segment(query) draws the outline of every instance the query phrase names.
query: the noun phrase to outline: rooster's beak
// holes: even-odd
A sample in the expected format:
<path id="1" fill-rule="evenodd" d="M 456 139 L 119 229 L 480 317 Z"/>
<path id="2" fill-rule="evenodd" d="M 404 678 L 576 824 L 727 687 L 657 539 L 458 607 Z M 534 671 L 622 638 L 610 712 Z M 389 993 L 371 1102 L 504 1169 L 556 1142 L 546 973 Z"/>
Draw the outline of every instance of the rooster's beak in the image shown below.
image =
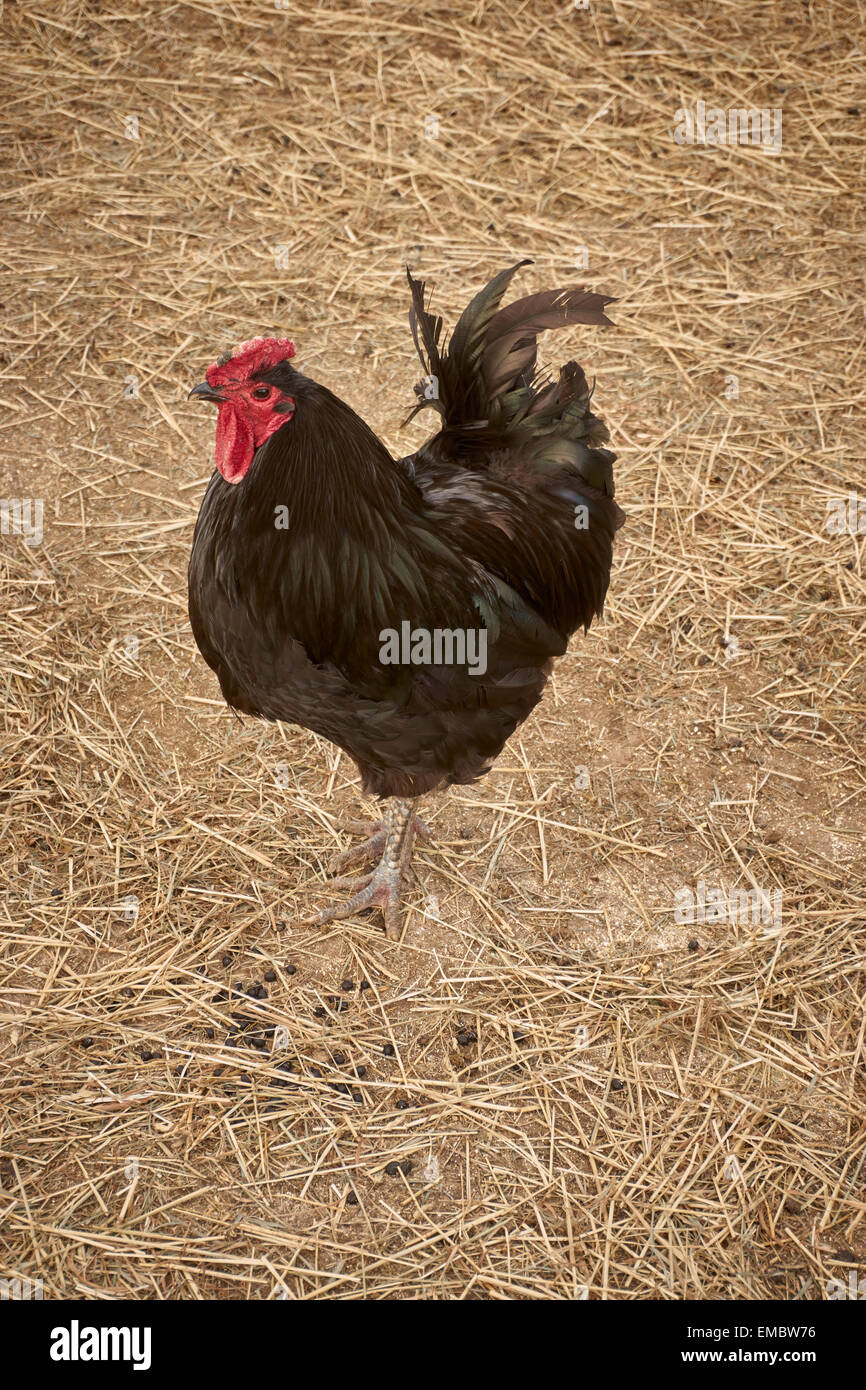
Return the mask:
<path id="1" fill-rule="evenodd" d="M 216 403 L 220 403 L 225 399 L 221 395 L 210 386 L 206 381 L 195 386 L 189 393 L 188 399 L 194 398 Z"/>

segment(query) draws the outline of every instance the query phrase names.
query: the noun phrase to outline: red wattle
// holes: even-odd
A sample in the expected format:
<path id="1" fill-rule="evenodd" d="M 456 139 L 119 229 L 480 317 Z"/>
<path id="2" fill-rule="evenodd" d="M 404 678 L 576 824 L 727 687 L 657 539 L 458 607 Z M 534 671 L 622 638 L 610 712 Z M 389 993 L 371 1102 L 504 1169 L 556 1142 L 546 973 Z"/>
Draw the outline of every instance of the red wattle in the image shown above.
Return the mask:
<path id="1" fill-rule="evenodd" d="M 255 451 L 255 446 L 252 431 L 231 402 L 227 401 L 219 404 L 215 448 L 215 464 L 228 483 L 239 483 L 250 467 Z"/>

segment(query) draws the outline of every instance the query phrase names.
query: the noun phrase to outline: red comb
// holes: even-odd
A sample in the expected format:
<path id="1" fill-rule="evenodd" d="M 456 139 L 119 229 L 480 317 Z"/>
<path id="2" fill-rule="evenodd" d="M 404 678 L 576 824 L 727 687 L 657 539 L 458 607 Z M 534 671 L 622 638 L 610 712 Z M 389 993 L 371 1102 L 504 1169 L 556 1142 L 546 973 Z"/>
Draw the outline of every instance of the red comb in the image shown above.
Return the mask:
<path id="1" fill-rule="evenodd" d="M 294 343 L 287 339 L 258 337 L 246 341 L 221 356 L 206 372 L 206 378 L 209 385 L 217 387 L 245 380 L 253 373 L 273 366 L 296 355 Z"/>

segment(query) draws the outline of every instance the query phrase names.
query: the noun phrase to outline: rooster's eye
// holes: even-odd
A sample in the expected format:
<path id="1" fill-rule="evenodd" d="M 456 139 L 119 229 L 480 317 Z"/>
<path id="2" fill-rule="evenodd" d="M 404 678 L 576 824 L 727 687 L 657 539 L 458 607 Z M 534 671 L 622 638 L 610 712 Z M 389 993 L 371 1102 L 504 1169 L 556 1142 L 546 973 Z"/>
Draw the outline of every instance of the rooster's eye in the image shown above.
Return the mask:
<path id="1" fill-rule="evenodd" d="M 264 400 L 268 398 L 271 392 L 271 388 L 267 386 L 261 386 L 254 388 L 251 394 L 255 399 Z"/>

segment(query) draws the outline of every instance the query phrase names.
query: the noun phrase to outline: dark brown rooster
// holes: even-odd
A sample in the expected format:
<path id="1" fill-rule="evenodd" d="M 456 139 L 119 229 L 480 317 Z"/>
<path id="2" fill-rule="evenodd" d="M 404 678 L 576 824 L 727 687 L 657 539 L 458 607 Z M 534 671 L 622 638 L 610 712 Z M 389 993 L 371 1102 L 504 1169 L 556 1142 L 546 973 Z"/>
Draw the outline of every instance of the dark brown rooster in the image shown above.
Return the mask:
<path id="1" fill-rule="evenodd" d="M 365 791 L 387 799 L 382 827 L 366 844 L 339 857 L 335 866 L 382 857 L 371 874 L 336 884 L 354 889 L 351 899 L 314 917 L 320 926 L 375 904 L 382 908 L 389 937 L 400 933 L 400 885 L 420 823 L 415 816 L 416 798 L 444 783 L 470 783 L 485 772 L 509 736 L 539 701 L 554 658 L 565 653 L 570 635 L 601 612 L 609 580 L 614 532 L 625 518 L 613 499 L 612 452 L 602 447 L 608 432 L 590 408 L 590 391 L 582 368 L 570 361 L 555 382 L 538 377 L 535 336 L 543 330 L 579 324 L 606 325 L 605 297 L 579 289 L 539 292 L 500 308 L 516 265 L 499 273 L 467 306 L 446 348 L 440 344 L 442 321 L 424 308 L 424 285 L 410 277 L 412 330 L 425 373 L 414 412 L 429 406 L 440 414 L 440 430 L 412 456 L 396 461 L 350 406 L 290 365 L 295 347 L 287 339 L 255 338 L 221 357 L 190 395 L 218 403 L 216 466 L 198 516 L 189 569 L 189 612 L 195 638 L 229 705 L 244 713 L 301 725 L 329 739 L 355 759 Z"/>

